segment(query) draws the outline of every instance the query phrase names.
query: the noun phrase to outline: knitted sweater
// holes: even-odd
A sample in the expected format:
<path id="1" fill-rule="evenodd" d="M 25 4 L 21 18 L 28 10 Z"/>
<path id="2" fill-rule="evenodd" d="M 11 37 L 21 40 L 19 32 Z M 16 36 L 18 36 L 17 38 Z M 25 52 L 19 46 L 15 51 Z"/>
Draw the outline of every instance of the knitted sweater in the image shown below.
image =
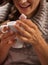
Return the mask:
<path id="1" fill-rule="evenodd" d="M 33 18 L 34 23 L 37 24 L 37 25 L 41 31 L 43 36 L 47 42 L 48 40 L 48 2 L 47 4 L 45 0 L 43 0 L 40 4 L 39 10 L 35 16 Z"/>

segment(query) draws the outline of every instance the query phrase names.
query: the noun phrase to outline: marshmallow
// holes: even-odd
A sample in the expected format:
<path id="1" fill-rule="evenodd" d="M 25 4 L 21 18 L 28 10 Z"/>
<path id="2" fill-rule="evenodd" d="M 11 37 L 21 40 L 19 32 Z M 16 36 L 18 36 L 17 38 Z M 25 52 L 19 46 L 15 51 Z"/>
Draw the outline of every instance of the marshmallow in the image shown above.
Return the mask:
<path id="1" fill-rule="evenodd" d="M 7 24 L 11 29 L 12 30 L 15 32 L 16 32 L 16 28 L 15 30 L 14 25 L 18 22 L 14 21 L 10 21 L 12 22 L 8 22 Z M 21 20 L 22 19 L 27 19 L 27 16 L 23 14 L 21 14 L 22 15 L 18 18 Z"/>
<path id="2" fill-rule="evenodd" d="M 23 14 L 19 17 L 20 21 L 22 19 L 27 19 L 27 16 Z"/>
<path id="3" fill-rule="evenodd" d="M 28 1 L 27 0 L 21 0 L 23 4 L 24 3 Z"/>

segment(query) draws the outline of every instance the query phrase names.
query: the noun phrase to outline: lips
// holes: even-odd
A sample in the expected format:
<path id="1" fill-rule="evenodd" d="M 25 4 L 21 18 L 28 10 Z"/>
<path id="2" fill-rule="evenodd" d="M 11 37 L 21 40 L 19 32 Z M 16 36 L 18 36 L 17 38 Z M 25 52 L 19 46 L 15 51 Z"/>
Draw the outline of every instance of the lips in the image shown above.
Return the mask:
<path id="1" fill-rule="evenodd" d="M 26 8 L 32 5 L 30 4 L 32 3 L 26 2 L 22 4 L 20 4 L 18 5 L 22 8 Z"/>

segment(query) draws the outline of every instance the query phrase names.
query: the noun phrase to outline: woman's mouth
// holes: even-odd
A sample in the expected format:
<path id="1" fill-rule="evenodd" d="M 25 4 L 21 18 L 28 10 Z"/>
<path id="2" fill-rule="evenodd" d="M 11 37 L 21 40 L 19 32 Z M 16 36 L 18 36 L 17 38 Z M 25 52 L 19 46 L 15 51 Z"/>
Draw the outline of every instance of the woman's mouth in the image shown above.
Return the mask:
<path id="1" fill-rule="evenodd" d="M 22 4 L 20 4 L 18 5 L 22 8 L 26 8 L 32 5 L 31 4 L 30 2 L 26 2 Z"/>

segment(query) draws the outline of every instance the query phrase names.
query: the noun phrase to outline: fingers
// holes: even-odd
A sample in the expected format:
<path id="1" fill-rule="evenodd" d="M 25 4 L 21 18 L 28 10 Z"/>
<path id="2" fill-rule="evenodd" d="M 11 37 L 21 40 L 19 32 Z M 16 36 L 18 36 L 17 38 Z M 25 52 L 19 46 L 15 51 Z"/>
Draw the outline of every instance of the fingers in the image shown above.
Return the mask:
<path id="1" fill-rule="evenodd" d="M 30 27 L 36 30 L 38 29 L 37 25 L 36 25 L 29 19 L 22 19 L 22 22 L 26 24 Z M 42 35 L 41 31 L 38 30 L 39 34 Z"/>
<path id="2" fill-rule="evenodd" d="M 7 44 L 11 44 L 11 45 L 15 43 L 16 41 L 16 34 L 12 34 L 14 35 L 8 37 L 5 39 L 1 40 L 1 44 L 5 44 L 3 45 Z"/>
<path id="3" fill-rule="evenodd" d="M 20 25 L 19 26 L 24 28 L 25 30 L 26 31 L 30 33 L 32 33 L 32 29 L 26 24 L 23 22 L 19 20 L 16 22 Z"/>
<path id="4" fill-rule="evenodd" d="M 36 31 L 32 28 L 31 28 L 26 24 L 23 22 L 19 20 L 18 19 L 16 26 L 15 24 L 15 28 L 22 34 L 20 35 L 23 35 L 29 38 L 33 36 L 31 35 L 35 35 L 36 33 Z"/>
<path id="5" fill-rule="evenodd" d="M 36 33 L 34 29 L 29 27 L 28 25 L 19 20 L 18 20 L 16 25 L 14 27 L 16 28 L 20 35 L 25 37 L 30 38 L 34 37 L 35 40 L 36 36 L 35 38 Z"/>
<path id="6" fill-rule="evenodd" d="M 41 35 L 42 35 L 42 32 L 38 29 L 36 29 L 37 32 Z"/>
<path id="7" fill-rule="evenodd" d="M 22 36 L 18 34 L 17 33 L 17 37 L 24 42 L 26 42 L 28 39 L 27 38 Z"/>
<path id="8" fill-rule="evenodd" d="M 22 40 L 23 42 L 27 42 L 28 40 L 28 39 L 18 34 L 18 36 L 17 34 L 18 39 Z"/>
<path id="9" fill-rule="evenodd" d="M 29 38 L 30 37 L 31 37 L 30 33 L 25 30 L 24 28 L 19 25 L 18 26 L 18 22 L 14 27 L 16 28 L 17 32 L 20 32 L 18 33 L 24 36 Z"/>
<path id="10" fill-rule="evenodd" d="M 37 26 L 37 25 L 34 24 L 31 20 L 27 19 L 23 19 L 22 21 L 18 20 L 17 23 L 19 23 L 20 26 L 24 27 L 26 31 L 28 31 L 30 33 L 34 33 L 36 31 L 32 32 L 34 31 L 32 29 L 36 30 L 41 36 L 42 34 L 39 30 Z"/>
<path id="11" fill-rule="evenodd" d="M 8 37 L 13 35 L 13 34 L 12 30 L 11 32 L 4 34 L 3 34 L 1 38 L 2 40 Z"/>
<path id="12" fill-rule="evenodd" d="M 15 26 L 15 27 L 19 33 L 18 35 L 18 39 L 19 38 L 24 41 L 26 42 L 35 43 L 38 41 L 38 37 L 42 34 L 41 33 L 38 28 L 35 24 L 30 21 L 32 20 L 27 20 L 29 19 L 25 20 L 21 21 L 23 20 L 17 20 L 17 22 Z M 20 35 L 19 36 L 19 34 L 20 34 Z"/>
<path id="13" fill-rule="evenodd" d="M 33 38 L 28 38 L 23 36 L 19 34 L 17 34 L 17 38 L 26 43 L 31 43 L 29 44 L 33 43 L 34 43 L 34 42 Z"/>
<path id="14" fill-rule="evenodd" d="M 37 26 L 29 19 L 22 19 L 22 23 L 23 22 L 29 26 L 30 27 L 35 29 Z"/>
<path id="15" fill-rule="evenodd" d="M 7 38 L 6 40 L 8 40 L 8 44 L 12 44 L 11 45 L 15 43 L 17 41 L 16 38 L 16 34 L 13 34 L 13 35 Z"/>
<path id="16" fill-rule="evenodd" d="M 0 32 L 0 38 L 3 39 L 4 39 L 14 34 L 14 32 L 9 29 L 11 28 L 7 28 L 4 30 L 9 32 L 4 33 Z"/>

